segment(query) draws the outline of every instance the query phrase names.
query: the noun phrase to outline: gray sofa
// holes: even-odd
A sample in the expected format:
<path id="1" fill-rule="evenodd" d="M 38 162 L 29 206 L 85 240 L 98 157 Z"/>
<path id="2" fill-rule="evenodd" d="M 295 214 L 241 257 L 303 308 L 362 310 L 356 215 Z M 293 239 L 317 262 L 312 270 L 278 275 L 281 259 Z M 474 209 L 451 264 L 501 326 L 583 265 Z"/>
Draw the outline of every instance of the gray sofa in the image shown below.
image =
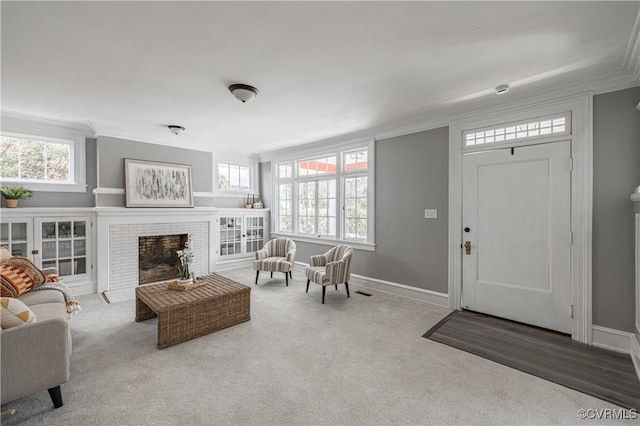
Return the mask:
<path id="1" fill-rule="evenodd" d="M 4 404 L 46 389 L 48 390 L 55 409 L 63 405 L 60 385 L 68 381 L 70 374 L 70 360 L 72 344 L 64 298 L 61 292 L 54 290 L 39 290 L 25 293 L 18 298 L 34 312 L 37 318 L 35 322 L 0 331 L 1 381 L 1 403 Z"/>

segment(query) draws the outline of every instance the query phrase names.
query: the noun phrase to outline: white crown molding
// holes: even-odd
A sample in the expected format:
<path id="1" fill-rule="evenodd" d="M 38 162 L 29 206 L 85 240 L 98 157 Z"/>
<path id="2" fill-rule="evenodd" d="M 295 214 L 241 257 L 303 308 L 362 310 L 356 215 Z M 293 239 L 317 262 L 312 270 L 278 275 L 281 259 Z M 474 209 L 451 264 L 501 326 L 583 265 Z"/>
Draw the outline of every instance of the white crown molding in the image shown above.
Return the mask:
<path id="1" fill-rule="evenodd" d="M 623 64 L 623 69 L 634 76 L 636 82 L 640 82 L 640 11 L 639 11 L 635 22 L 627 48 Z"/>
<path id="2" fill-rule="evenodd" d="M 20 126 L 27 123 L 32 127 L 50 129 L 58 129 L 63 128 L 67 131 L 83 134 L 86 137 L 95 138 L 95 132 L 92 126 L 87 122 L 74 122 L 66 120 L 50 118 L 28 114 L 11 111 L 5 111 L 3 110 L 1 114 L 2 128 L 13 127 L 17 125 Z"/>
<path id="3" fill-rule="evenodd" d="M 455 98 L 440 99 L 432 103 L 432 112 L 424 112 L 400 123 L 388 124 L 333 137 L 309 142 L 302 145 L 297 145 L 292 149 L 311 149 L 315 146 L 319 147 L 348 141 L 373 137 L 377 141 L 447 126 L 453 121 L 465 119 L 475 116 L 511 110 L 536 104 L 588 94 L 596 95 L 625 89 L 638 86 L 639 82 L 637 75 L 632 74 L 631 70 L 621 69 L 613 71 L 607 71 L 592 75 L 566 83 L 548 86 L 543 90 L 527 90 L 523 87 L 519 95 L 516 89 L 509 93 L 513 100 L 506 102 L 499 101 L 494 94 L 479 98 L 473 102 L 469 102 L 447 108 L 441 107 Z M 269 161 L 280 156 L 282 152 L 290 152 L 292 147 L 262 152 L 260 156 L 261 161 Z M 492 104 L 484 106 L 489 100 Z M 640 48 L 636 42 L 636 49 Z"/>
<path id="4" fill-rule="evenodd" d="M 179 135 L 171 134 L 167 128 L 167 137 L 160 137 L 156 135 L 146 134 L 124 129 L 108 124 L 94 121 L 90 124 L 95 130 L 96 137 L 110 137 L 114 138 L 166 146 L 187 148 L 203 152 L 210 152 L 208 151 L 203 151 L 201 146 L 195 141 L 191 139 L 185 138 L 183 134 Z"/>

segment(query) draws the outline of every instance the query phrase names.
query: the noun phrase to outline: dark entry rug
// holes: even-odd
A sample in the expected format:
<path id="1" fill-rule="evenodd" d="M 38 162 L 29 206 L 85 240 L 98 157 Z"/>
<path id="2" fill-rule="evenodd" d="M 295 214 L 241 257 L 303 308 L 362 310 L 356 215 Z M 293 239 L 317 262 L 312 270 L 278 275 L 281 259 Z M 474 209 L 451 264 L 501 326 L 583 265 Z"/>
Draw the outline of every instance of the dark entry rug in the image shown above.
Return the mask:
<path id="1" fill-rule="evenodd" d="M 630 356 L 576 342 L 567 335 L 490 316 L 469 311 L 455 311 L 426 332 L 423 337 L 430 339 L 556 383 L 618 405 L 625 408 L 640 410 L 640 382 L 637 377 Z"/>

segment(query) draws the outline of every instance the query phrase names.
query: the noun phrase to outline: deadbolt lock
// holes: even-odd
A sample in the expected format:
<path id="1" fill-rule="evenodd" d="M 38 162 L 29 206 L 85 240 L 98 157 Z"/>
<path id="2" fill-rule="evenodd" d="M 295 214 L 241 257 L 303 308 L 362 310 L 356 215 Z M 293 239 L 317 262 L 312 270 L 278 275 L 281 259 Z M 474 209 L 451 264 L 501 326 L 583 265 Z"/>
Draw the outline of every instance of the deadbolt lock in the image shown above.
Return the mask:
<path id="1" fill-rule="evenodd" d="M 465 251 L 466 255 L 470 255 L 471 253 L 471 242 L 469 241 L 465 241 L 464 248 L 465 246 Z"/>

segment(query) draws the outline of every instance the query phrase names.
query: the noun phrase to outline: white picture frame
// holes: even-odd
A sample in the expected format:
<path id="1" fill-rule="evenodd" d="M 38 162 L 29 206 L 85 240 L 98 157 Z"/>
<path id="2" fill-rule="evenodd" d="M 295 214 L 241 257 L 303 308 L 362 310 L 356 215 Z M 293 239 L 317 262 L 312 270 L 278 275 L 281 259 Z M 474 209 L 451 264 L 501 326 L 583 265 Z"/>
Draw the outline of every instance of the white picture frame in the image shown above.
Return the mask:
<path id="1" fill-rule="evenodd" d="M 125 159 L 125 183 L 126 207 L 193 207 L 192 169 L 189 165 L 130 159 Z"/>

